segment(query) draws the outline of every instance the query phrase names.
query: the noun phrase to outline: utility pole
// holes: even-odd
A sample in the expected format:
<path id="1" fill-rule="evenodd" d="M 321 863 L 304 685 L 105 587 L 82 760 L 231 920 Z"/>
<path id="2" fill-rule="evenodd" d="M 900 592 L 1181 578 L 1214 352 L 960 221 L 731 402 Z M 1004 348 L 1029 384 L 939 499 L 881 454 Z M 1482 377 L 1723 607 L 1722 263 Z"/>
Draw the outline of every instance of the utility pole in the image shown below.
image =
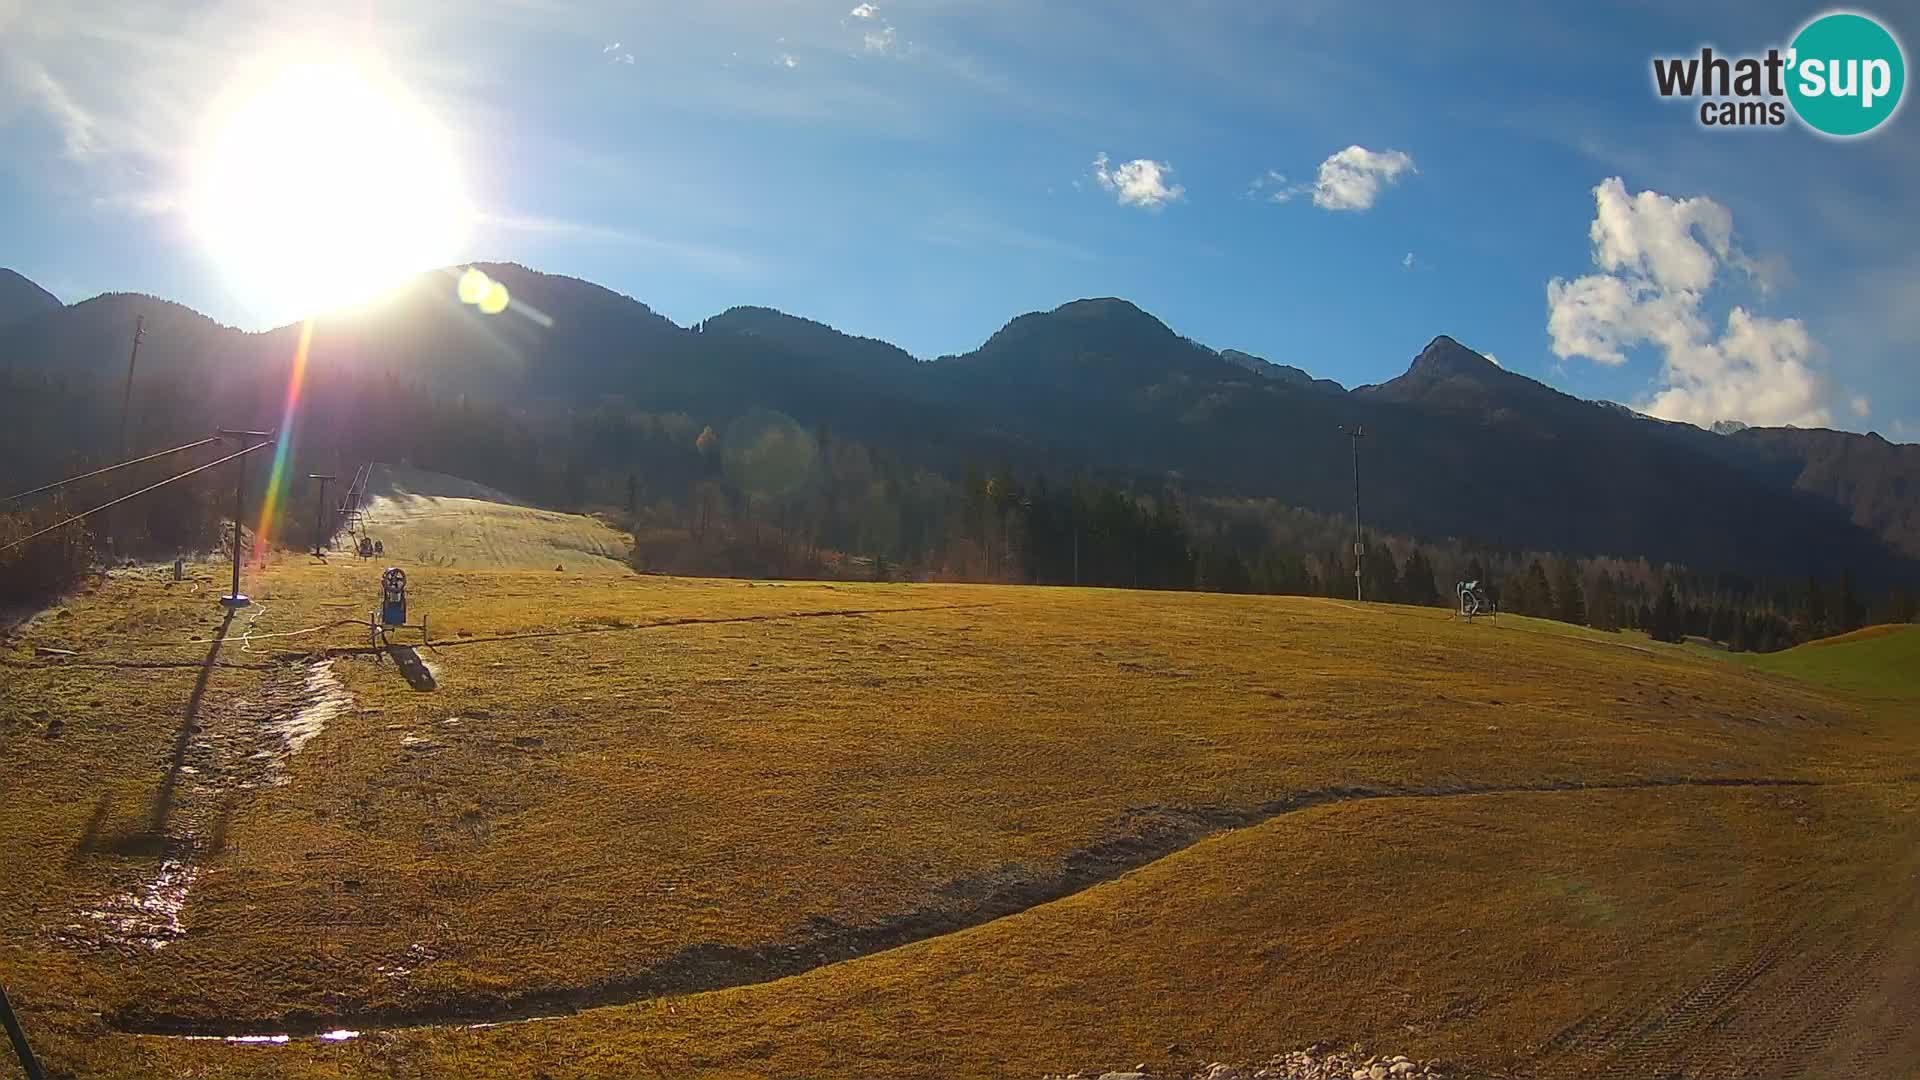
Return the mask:
<path id="1" fill-rule="evenodd" d="M 123 460 L 132 456 L 129 438 L 130 428 L 129 424 L 131 392 L 139 347 L 144 337 L 144 314 L 137 316 L 123 393 L 122 413 L 120 423 L 120 440 Z M 101 532 L 110 550 L 114 547 L 113 514 L 103 515 Z"/>
<path id="2" fill-rule="evenodd" d="M 331 531 L 326 528 L 326 487 L 335 477 L 329 474 L 309 474 L 309 479 L 319 481 L 318 500 L 316 506 L 316 527 L 314 555 L 320 557 L 331 536 Z"/>
<path id="3" fill-rule="evenodd" d="M 220 604 L 230 610 L 250 606 L 251 599 L 240 592 L 241 556 L 241 524 L 244 517 L 245 456 L 236 459 L 236 481 L 232 533 L 232 586 L 230 593 L 220 598 Z M 269 440 L 273 437 L 273 432 L 245 431 L 234 431 L 222 429 L 216 433 L 222 439 L 229 438 Z"/>
<path id="4" fill-rule="evenodd" d="M 129 360 L 128 369 L 123 392 L 123 405 L 120 429 L 123 457 L 130 456 L 129 428 L 130 401 L 138 350 L 144 338 L 144 315 L 139 315 L 137 319 Z"/>
<path id="5" fill-rule="evenodd" d="M 1349 429 L 1343 425 L 1338 429 L 1350 438 L 1352 446 L 1354 488 L 1355 534 L 1354 550 L 1355 564 L 1354 572 L 1356 601 L 1362 601 L 1362 564 L 1364 556 L 1360 510 L 1360 477 L 1358 457 L 1359 440 L 1367 435 L 1362 424 Z"/>

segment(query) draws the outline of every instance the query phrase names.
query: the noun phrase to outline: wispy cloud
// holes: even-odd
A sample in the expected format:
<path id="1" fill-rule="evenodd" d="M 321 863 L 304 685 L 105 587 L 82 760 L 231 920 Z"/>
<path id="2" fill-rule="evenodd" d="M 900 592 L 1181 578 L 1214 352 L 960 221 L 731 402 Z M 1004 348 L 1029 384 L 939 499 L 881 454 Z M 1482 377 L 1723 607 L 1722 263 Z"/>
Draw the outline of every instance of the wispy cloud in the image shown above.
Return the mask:
<path id="1" fill-rule="evenodd" d="M 852 8 L 841 22 L 843 27 L 847 25 L 849 19 L 859 29 L 861 46 L 866 53 L 884 55 L 896 54 L 901 48 L 901 42 L 896 26 L 882 15 L 879 7 L 869 2 L 863 2 Z"/>
<path id="2" fill-rule="evenodd" d="M 1271 201 L 1285 203 L 1301 190 L 1293 185 L 1289 185 L 1287 176 L 1277 170 L 1269 169 L 1260 176 L 1251 181 L 1246 192 L 1247 198 L 1256 198 L 1265 197 Z"/>
<path id="3" fill-rule="evenodd" d="M 755 276 L 761 268 L 756 260 L 731 250 L 664 239 L 632 229 L 542 216 L 480 211 L 474 218 L 482 232 L 490 230 L 500 233 L 629 247 L 678 260 L 706 271 L 740 277 Z"/>
<path id="4" fill-rule="evenodd" d="M 78 103 L 63 84 L 42 64 L 23 56 L 0 54 L 0 64 L 4 65 L 8 81 L 24 99 L 36 105 L 61 134 L 64 155 L 71 160 L 86 159 L 99 150 L 96 133 L 97 122 L 93 114 Z"/>
<path id="5" fill-rule="evenodd" d="M 1113 193 L 1121 205 L 1156 211 L 1184 197 L 1186 189 L 1179 184 L 1169 183 L 1173 168 L 1170 163 L 1144 158 L 1135 159 L 1111 167 L 1108 155 L 1102 151 L 1093 161 L 1093 177 L 1103 190 Z"/>
<path id="6" fill-rule="evenodd" d="M 1055 237 L 1006 224 L 978 214 L 958 212 L 943 214 L 926 223 L 920 230 L 920 236 L 928 243 L 969 250 L 1013 250 L 1080 261 L 1093 261 L 1098 258 L 1093 252 Z"/>
<path id="7" fill-rule="evenodd" d="M 1410 251 L 1406 253 L 1401 261 L 1403 268 L 1410 271 L 1416 266 L 1416 258 L 1413 252 Z"/>

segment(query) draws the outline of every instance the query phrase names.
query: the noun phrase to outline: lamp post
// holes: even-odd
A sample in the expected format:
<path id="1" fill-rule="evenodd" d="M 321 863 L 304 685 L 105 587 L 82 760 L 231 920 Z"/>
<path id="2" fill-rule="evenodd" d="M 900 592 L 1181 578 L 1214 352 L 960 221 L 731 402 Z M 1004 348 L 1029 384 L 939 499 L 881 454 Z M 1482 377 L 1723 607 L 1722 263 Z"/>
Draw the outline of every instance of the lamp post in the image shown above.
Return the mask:
<path id="1" fill-rule="evenodd" d="M 1357 425 L 1350 429 L 1343 425 L 1338 429 L 1350 438 L 1352 449 L 1354 492 L 1355 532 L 1354 550 L 1355 564 L 1354 572 L 1356 601 L 1362 601 L 1362 563 L 1364 556 L 1364 547 L 1360 514 L 1360 474 L 1358 460 L 1358 450 L 1359 440 L 1367 435 L 1363 425 Z"/>

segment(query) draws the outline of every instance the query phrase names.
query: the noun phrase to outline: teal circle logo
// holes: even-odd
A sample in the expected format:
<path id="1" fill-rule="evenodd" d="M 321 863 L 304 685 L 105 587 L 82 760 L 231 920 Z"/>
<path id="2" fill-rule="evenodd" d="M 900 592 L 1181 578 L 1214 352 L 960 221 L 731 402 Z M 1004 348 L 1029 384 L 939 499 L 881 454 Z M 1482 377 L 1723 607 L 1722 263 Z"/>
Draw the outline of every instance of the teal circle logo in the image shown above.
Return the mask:
<path id="1" fill-rule="evenodd" d="M 1879 127 L 1896 112 L 1904 91 L 1904 55 L 1898 42 L 1890 32 L 1872 18 L 1851 12 L 1836 12 L 1819 17 L 1803 28 L 1790 44 L 1788 97 L 1799 119 L 1817 131 L 1835 137 L 1859 136 Z"/>

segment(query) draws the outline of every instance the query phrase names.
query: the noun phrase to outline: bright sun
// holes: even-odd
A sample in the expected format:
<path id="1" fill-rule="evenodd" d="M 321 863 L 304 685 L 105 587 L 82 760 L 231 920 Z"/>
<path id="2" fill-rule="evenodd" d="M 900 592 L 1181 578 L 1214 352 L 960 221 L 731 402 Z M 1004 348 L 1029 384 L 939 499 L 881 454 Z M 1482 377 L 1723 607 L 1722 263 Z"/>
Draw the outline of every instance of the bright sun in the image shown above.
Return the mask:
<path id="1" fill-rule="evenodd" d="M 417 271 L 449 264 L 459 257 L 471 217 L 445 133 L 396 87 L 383 86 L 356 68 L 314 66 L 284 71 L 223 114 L 201 155 L 192 211 L 196 232 L 226 275 L 265 306 L 293 315 L 312 314 L 370 300 Z"/>

